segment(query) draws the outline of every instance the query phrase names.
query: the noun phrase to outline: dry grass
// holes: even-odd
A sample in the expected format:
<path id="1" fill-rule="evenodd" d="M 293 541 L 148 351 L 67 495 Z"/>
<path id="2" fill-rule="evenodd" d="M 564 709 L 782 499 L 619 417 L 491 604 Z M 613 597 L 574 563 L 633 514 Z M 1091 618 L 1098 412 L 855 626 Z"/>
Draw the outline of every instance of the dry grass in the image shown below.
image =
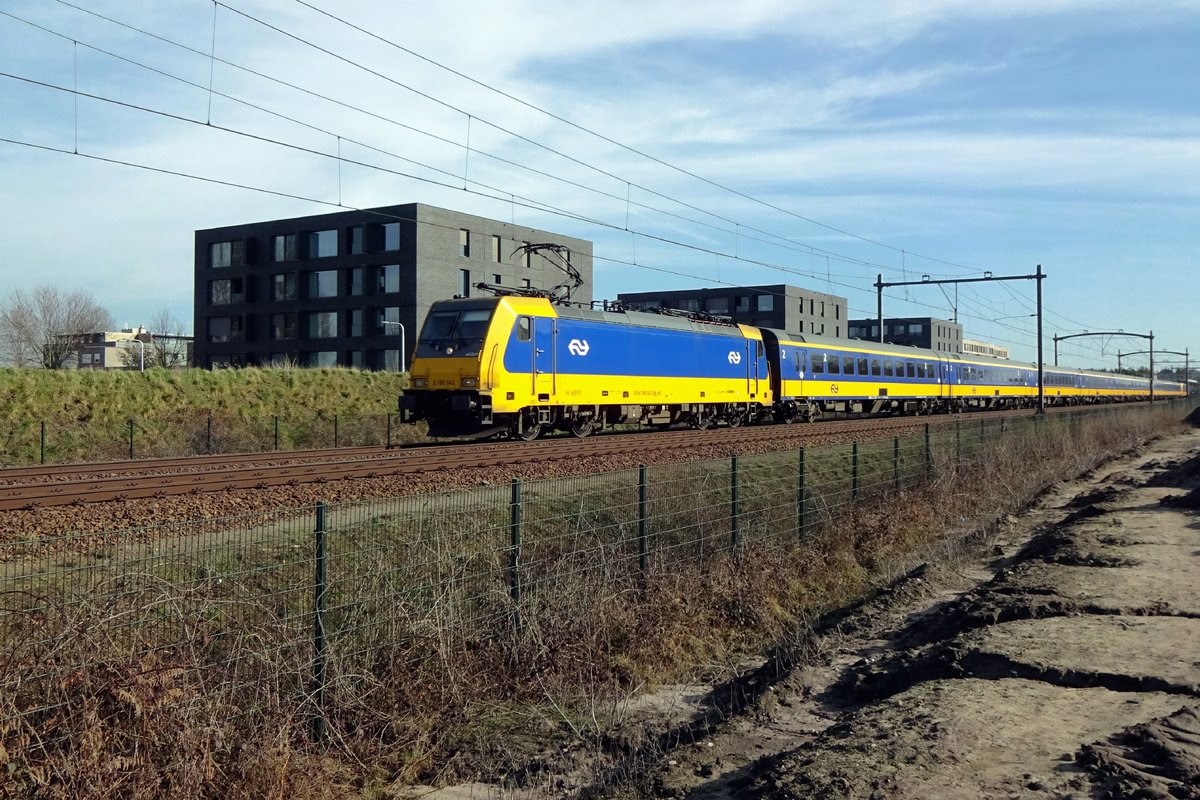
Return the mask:
<path id="1" fill-rule="evenodd" d="M 932 478 L 925 482 L 922 443 L 906 451 L 904 488 L 894 490 L 890 450 L 864 459 L 860 500 L 848 503 L 841 456 L 813 460 L 809 526 L 802 536 L 787 527 L 796 510 L 785 498 L 796 476 L 778 464 L 750 474 L 762 485 L 773 475 L 784 489 L 744 493 L 747 521 L 737 547 L 729 540 L 719 477 L 707 480 L 693 466 L 686 481 L 698 492 L 706 480 L 719 503 L 702 509 L 684 493 L 655 512 L 688 538 L 658 537 L 648 573 L 637 571 L 636 542 L 614 508 L 628 500 L 628 489 L 596 489 L 588 508 L 563 498 L 558 527 L 540 522 L 541 544 L 526 545 L 522 599 L 514 605 L 504 582 L 508 551 L 464 539 L 446 552 L 421 551 L 425 573 L 397 572 L 397 556 L 429 541 L 425 531 L 382 531 L 362 573 L 387 584 L 357 579 L 349 561 L 341 567 L 353 591 L 338 598 L 338 628 L 349 632 L 331 645 L 327 694 L 328 742 L 320 747 L 309 741 L 311 670 L 307 621 L 269 597 L 241 599 L 240 619 L 259 620 L 231 627 L 219 612 L 227 598 L 214 589 L 191 587 L 192 595 L 129 593 L 121 602 L 65 603 L 0 594 L 0 772 L 1 797 L 386 797 L 395 783 L 505 778 L 515 783 L 534 783 L 553 754 L 580 748 L 599 753 L 622 737 L 620 700 L 656 684 L 696 682 L 731 674 L 749 657 L 793 641 L 820 615 L 854 601 L 946 543 L 981 530 L 1027 504 L 1044 487 L 1176 426 L 1179 413 L 1160 410 L 1093 415 L 1081 421 L 1050 420 L 985 439 L 936 440 Z M 469 578 L 488 575 L 483 590 Z M 163 625 L 177 635 L 163 640 Z"/>

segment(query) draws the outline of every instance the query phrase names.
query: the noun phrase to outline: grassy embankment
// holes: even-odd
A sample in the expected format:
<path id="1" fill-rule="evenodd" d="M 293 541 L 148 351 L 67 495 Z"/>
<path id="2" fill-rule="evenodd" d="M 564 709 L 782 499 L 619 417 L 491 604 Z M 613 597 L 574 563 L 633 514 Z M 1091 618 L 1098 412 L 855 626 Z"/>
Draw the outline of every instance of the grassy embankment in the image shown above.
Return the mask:
<path id="1" fill-rule="evenodd" d="M 332 446 L 336 423 L 339 444 L 379 444 L 385 440 L 391 413 L 393 442 L 402 437 L 417 438 L 413 429 L 395 423 L 397 400 L 407 375 L 342 369 L 149 370 L 145 372 L 55 371 L 0 368 L 0 466 L 36 463 L 42 459 L 41 427 L 45 424 L 45 461 L 51 463 L 128 458 L 130 421 L 134 421 L 134 447 L 138 457 L 266 450 L 274 449 L 277 417 L 280 449 Z"/>

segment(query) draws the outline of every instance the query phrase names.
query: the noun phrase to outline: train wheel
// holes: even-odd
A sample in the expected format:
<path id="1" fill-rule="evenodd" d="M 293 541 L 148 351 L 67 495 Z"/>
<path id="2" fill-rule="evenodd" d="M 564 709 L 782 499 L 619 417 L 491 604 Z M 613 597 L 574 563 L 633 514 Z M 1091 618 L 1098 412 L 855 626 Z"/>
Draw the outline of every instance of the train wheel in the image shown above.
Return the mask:
<path id="1" fill-rule="evenodd" d="M 517 432 L 517 436 L 524 441 L 532 441 L 537 439 L 543 433 L 543 426 L 540 424 L 533 424 L 535 425 L 528 426 Z"/>
<path id="2" fill-rule="evenodd" d="M 745 416 L 741 413 L 733 413 L 727 417 L 726 421 L 730 428 L 735 428 L 740 427 L 745 420 Z"/>
<path id="3" fill-rule="evenodd" d="M 594 430 L 594 422 L 589 419 L 576 419 L 570 423 L 570 431 L 576 438 L 584 438 L 590 435 Z"/>

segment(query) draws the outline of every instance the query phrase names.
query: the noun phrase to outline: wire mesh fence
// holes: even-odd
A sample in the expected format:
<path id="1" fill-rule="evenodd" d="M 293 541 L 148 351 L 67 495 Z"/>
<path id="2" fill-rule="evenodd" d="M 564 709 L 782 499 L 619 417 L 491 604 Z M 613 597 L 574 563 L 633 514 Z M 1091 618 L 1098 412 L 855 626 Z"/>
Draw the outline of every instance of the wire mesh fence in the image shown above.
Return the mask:
<path id="1" fill-rule="evenodd" d="M 152 711 L 170 709 L 189 725 L 189 699 L 203 696 L 214 731 L 233 718 L 265 725 L 286 718 L 319 739 L 338 732 L 393 729 L 404 716 L 455 695 L 482 673 L 497 682 L 535 679 L 552 641 L 569 648 L 589 637 L 619 635 L 604 621 L 647 611 L 654 602 L 687 604 L 678 587 L 711 588 L 742 560 L 759 565 L 800 558 L 822 537 L 861 535 L 863 515 L 887 516 L 936 481 L 969 484 L 991 467 L 1012 468 L 1031 446 L 1069 447 L 1085 425 L 1100 430 L 1120 412 L 1105 416 L 1000 420 L 967 418 L 906 437 L 700 462 L 647 466 L 584 477 L 507 482 L 436 494 L 276 510 L 255 515 L 0 546 L 0 746 L 35 763 L 104 731 L 134 727 Z"/>

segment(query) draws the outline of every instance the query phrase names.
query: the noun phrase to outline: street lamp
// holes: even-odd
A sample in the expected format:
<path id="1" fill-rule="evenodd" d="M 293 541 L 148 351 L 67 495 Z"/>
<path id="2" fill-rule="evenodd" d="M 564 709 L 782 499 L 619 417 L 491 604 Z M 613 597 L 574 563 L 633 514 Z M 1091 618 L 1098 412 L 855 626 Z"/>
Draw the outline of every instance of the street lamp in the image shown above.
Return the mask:
<path id="1" fill-rule="evenodd" d="M 405 328 L 403 323 L 397 321 L 381 320 L 382 325 L 395 325 L 399 327 L 400 331 L 400 373 L 405 372 Z"/>

